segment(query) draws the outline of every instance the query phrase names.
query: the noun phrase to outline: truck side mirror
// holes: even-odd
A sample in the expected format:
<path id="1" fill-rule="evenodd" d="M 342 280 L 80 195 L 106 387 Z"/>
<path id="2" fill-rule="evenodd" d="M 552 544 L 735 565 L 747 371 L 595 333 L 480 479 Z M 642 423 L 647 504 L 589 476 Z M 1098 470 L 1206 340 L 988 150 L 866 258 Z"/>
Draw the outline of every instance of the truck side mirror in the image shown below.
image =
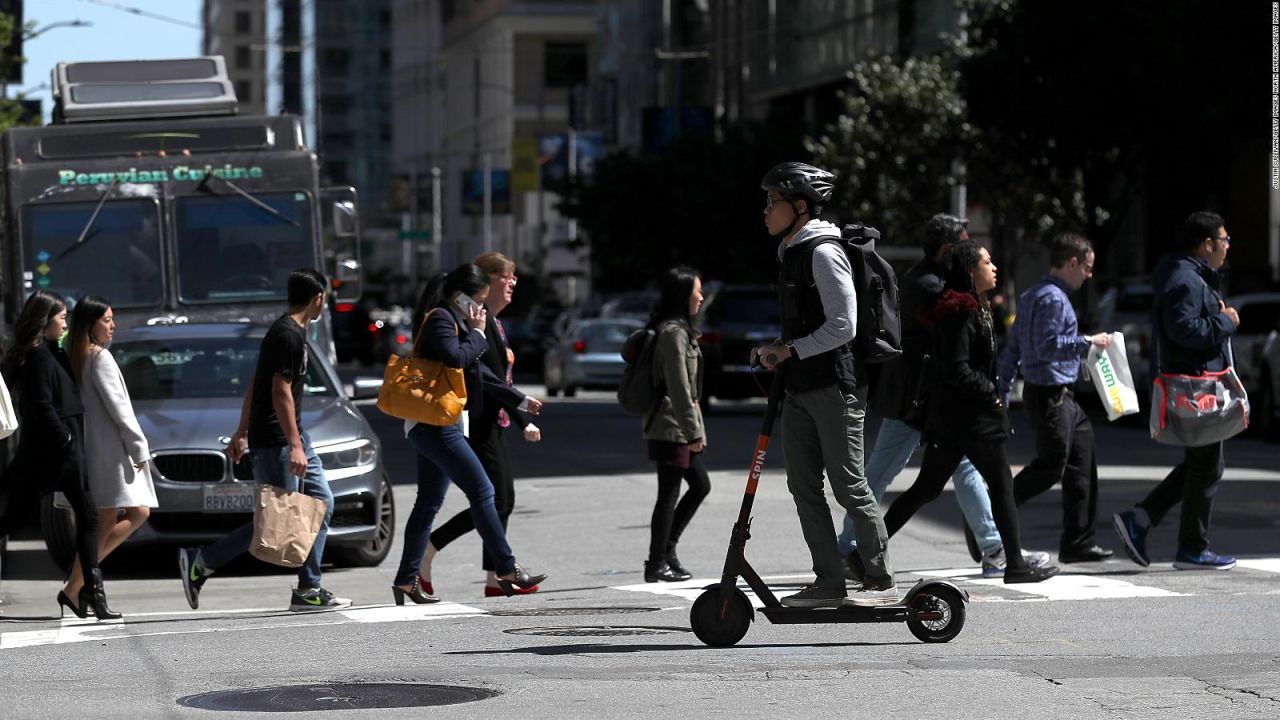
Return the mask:
<path id="1" fill-rule="evenodd" d="M 357 302 L 362 294 L 362 272 L 360 226 L 356 190 L 351 187 L 322 188 L 322 207 L 328 206 L 329 211 L 321 214 L 325 229 L 325 249 L 326 263 L 333 287 L 333 297 L 336 302 Z"/>
<path id="2" fill-rule="evenodd" d="M 354 202 L 339 199 L 332 204 L 332 224 L 334 236 L 338 238 L 352 238 L 358 236 L 358 215 Z"/>

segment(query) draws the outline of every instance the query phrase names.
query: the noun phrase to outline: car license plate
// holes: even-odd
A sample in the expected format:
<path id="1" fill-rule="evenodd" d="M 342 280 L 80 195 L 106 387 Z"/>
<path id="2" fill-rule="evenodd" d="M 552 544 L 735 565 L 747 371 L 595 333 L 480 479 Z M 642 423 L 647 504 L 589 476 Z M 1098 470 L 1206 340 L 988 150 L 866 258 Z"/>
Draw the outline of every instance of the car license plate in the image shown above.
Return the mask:
<path id="1" fill-rule="evenodd" d="M 252 484 L 235 484 L 226 483 L 205 485 L 203 489 L 203 507 L 205 513 L 253 513 L 256 494 L 256 486 Z"/>

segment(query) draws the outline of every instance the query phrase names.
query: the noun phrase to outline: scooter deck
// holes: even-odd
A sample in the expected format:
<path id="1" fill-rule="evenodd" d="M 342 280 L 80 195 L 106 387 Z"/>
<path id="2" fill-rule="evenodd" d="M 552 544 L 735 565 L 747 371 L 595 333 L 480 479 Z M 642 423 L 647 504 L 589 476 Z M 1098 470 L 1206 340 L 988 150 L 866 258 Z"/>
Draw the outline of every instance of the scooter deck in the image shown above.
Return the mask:
<path id="1" fill-rule="evenodd" d="M 766 607 L 758 609 L 772 624 L 860 623 L 904 622 L 917 616 L 917 611 L 904 605 L 895 603 L 891 605 L 861 606 L 844 605 L 838 608 L 812 608 Z"/>

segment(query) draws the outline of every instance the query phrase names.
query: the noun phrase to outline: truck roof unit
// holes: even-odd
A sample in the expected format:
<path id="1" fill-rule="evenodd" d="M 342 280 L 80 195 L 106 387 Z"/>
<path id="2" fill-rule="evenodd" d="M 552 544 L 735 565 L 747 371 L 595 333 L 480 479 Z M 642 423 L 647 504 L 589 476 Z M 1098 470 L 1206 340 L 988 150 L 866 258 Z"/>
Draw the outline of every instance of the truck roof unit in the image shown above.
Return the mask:
<path id="1" fill-rule="evenodd" d="M 238 106 L 233 85 L 227 75 L 223 56 L 157 60 L 58 63 L 52 73 L 52 91 L 55 100 L 54 123 L 68 123 L 130 119 L 237 114 Z"/>

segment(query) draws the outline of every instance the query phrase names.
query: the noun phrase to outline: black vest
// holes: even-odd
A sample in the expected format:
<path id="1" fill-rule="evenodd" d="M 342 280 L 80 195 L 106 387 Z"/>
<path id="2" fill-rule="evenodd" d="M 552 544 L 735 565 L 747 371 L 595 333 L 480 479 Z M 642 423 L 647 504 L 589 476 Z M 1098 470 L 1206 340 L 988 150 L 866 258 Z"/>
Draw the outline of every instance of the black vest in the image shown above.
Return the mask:
<path id="1" fill-rule="evenodd" d="M 810 335 L 825 323 L 826 318 L 812 270 L 813 252 L 816 247 L 835 238 L 817 237 L 800 244 L 788 246 L 783 252 L 778 289 L 782 323 L 783 340 L 787 342 Z M 853 392 L 858 383 L 855 359 L 851 347 L 846 345 L 830 351 L 801 359 L 793 356 L 787 363 L 786 378 L 786 390 L 800 392 L 822 388 L 837 384 L 847 392 Z"/>

